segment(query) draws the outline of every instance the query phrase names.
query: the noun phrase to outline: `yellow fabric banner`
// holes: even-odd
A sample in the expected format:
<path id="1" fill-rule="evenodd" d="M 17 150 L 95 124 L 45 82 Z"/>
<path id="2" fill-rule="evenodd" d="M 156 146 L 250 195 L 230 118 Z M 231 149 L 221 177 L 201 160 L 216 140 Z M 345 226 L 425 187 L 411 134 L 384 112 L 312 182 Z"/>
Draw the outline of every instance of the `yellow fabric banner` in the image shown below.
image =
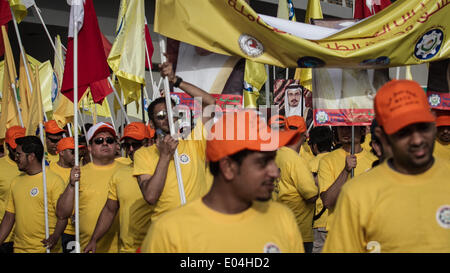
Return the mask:
<path id="1" fill-rule="evenodd" d="M 34 79 L 33 75 L 30 75 L 31 87 L 29 84 L 23 60 L 22 55 L 20 55 L 19 81 L 18 83 L 19 93 L 19 100 L 23 121 L 25 127 L 28 123 L 29 111 L 31 104 L 31 94 L 32 96 L 31 90 L 34 85 Z M 29 73 L 33 73 L 31 67 L 27 61 L 26 65 L 29 72 Z"/>
<path id="2" fill-rule="evenodd" d="M 377 14 L 341 30 L 335 30 L 274 18 L 284 22 L 283 26 L 274 27 L 265 22 L 270 20 L 272 25 L 276 23 L 267 16 L 259 15 L 243 0 L 214 1 L 194 0 L 186 1 L 182 0 L 156 1 L 155 24 L 155 31 L 168 37 L 195 45 L 220 54 L 241 56 L 257 62 L 283 67 L 305 67 L 309 68 L 320 67 L 372 68 L 391 67 L 417 64 L 450 58 L 450 43 L 448 37 L 450 25 L 448 18 L 450 11 L 450 0 L 419 0 L 397 1 Z M 287 29 L 286 27 L 298 26 L 290 29 L 290 34 L 280 28 Z M 308 33 L 304 33 L 306 29 L 313 30 Z"/>
<path id="3" fill-rule="evenodd" d="M 266 81 L 267 79 L 267 75 L 264 64 L 254 62 L 250 60 L 245 60 L 244 84 L 243 99 L 245 108 L 257 108 L 257 100 L 259 96 L 259 91 Z"/>
<path id="4" fill-rule="evenodd" d="M 29 109 L 28 122 L 26 126 L 26 135 L 35 135 L 40 123 L 44 121 L 42 99 L 41 94 L 40 81 L 39 68 L 37 64 L 34 69 L 34 85 L 33 92 L 31 95 L 31 104 Z"/>
<path id="5" fill-rule="evenodd" d="M 116 31 L 116 37 L 108 57 L 108 63 L 111 68 L 118 79 L 125 98 L 126 104 L 140 99 L 141 84 L 145 85 L 145 38 L 144 34 L 145 22 L 145 13 L 144 0 L 121 0 L 120 8 Z"/>

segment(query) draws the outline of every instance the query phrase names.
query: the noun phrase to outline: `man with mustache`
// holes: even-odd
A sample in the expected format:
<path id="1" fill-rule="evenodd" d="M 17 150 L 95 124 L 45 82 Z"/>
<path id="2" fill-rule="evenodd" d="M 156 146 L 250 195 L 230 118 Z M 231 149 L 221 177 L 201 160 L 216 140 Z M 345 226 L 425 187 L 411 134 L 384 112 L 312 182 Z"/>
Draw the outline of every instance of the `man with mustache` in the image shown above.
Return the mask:
<path id="1" fill-rule="evenodd" d="M 382 86 L 376 94 L 374 105 L 376 117 L 379 127 L 375 128 L 375 134 L 390 146 L 393 155 L 378 166 L 343 185 L 335 210 L 335 219 L 332 223 L 324 248 L 325 252 L 450 252 L 450 186 L 448 178 L 449 162 L 433 156 L 436 133 L 435 117 L 432 115 L 425 92 L 417 82 L 409 80 L 393 80 Z"/>

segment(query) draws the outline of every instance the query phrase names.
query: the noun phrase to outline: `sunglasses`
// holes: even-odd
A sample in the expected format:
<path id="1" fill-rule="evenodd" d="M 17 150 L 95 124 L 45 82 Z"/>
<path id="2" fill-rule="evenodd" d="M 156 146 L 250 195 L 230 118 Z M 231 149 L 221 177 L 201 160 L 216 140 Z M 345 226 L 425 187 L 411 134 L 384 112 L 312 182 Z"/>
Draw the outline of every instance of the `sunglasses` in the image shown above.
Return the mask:
<path id="1" fill-rule="evenodd" d="M 57 143 L 61 140 L 58 138 L 59 139 L 51 138 L 47 137 L 48 140 L 53 143 Z"/>
<path id="2" fill-rule="evenodd" d="M 124 149 L 130 149 L 130 147 L 133 147 L 134 150 L 136 150 L 143 146 L 143 143 L 139 142 L 135 142 L 131 143 L 123 143 L 122 146 Z"/>
<path id="3" fill-rule="evenodd" d="M 167 115 L 167 111 L 163 110 L 162 110 L 157 113 L 156 114 L 156 118 L 159 120 L 163 120 L 165 119 Z"/>
<path id="4" fill-rule="evenodd" d="M 94 143 L 98 145 L 100 145 L 104 143 L 106 141 L 107 144 L 111 144 L 115 143 L 115 139 L 112 137 L 105 137 L 107 138 L 99 137 L 101 138 L 97 138 L 93 140 Z"/>

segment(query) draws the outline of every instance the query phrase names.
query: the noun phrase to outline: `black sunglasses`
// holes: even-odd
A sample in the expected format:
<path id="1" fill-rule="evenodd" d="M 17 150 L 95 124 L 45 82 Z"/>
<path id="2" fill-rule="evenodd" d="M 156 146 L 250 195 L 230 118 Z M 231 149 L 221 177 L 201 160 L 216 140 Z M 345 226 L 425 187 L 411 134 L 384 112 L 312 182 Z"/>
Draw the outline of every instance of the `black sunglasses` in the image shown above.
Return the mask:
<path id="1" fill-rule="evenodd" d="M 139 142 L 127 143 L 126 142 L 122 144 L 122 148 L 129 149 L 131 147 L 133 147 L 134 150 L 136 150 L 143 146 L 143 143 Z"/>
<path id="2" fill-rule="evenodd" d="M 53 143 L 57 143 L 61 140 L 59 139 L 51 138 L 47 137 L 47 139 L 51 141 Z"/>
<path id="3" fill-rule="evenodd" d="M 156 118 L 159 120 L 164 120 L 166 118 L 167 114 L 167 112 L 163 110 L 161 111 L 156 114 Z"/>
<path id="4" fill-rule="evenodd" d="M 95 139 L 94 138 L 93 142 L 98 145 L 100 145 L 104 143 L 106 141 L 107 144 L 112 144 L 116 141 L 115 140 L 113 137 L 109 137 L 103 138 L 104 137 L 100 137 Z"/>

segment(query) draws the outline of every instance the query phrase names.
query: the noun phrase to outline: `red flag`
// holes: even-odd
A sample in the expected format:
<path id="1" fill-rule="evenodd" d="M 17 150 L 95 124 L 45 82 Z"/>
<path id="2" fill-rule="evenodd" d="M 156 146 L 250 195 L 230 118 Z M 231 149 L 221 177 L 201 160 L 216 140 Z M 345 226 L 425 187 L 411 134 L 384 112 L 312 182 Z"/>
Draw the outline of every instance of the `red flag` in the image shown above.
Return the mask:
<path id="1" fill-rule="evenodd" d="M 11 12 L 9 4 L 10 3 L 6 0 L 0 0 L 0 26 L 3 25 L 5 25 L 5 29 L 7 32 L 7 23 L 11 20 L 12 20 Z M 1 32 L 0 34 L 0 55 L 1 57 L 4 53 L 4 45 L 3 40 L 1 37 Z"/>
<path id="2" fill-rule="evenodd" d="M 92 0 L 86 0 L 83 6 L 84 10 L 84 18 L 78 14 L 82 14 L 82 12 L 77 13 L 74 5 L 71 8 L 71 15 L 80 16 L 76 18 L 82 18 L 82 26 L 78 33 L 78 102 L 89 86 L 94 102 L 101 104 L 104 98 L 113 91 L 107 79 L 110 75 L 110 70 L 107 61 L 102 40 L 102 35 L 99 28 L 97 19 Z M 74 46 L 73 37 L 69 37 L 68 42 L 64 72 L 61 92 L 73 102 L 73 54 Z M 71 19 L 69 25 L 73 24 Z"/>
<path id="3" fill-rule="evenodd" d="M 354 19 L 362 19 L 373 15 L 377 13 L 391 4 L 391 0 L 355 0 L 354 13 Z"/>
<path id="4" fill-rule="evenodd" d="M 149 55 L 148 58 L 150 61 L 150 68 L 152 68 L 152 64 L 151 61 L 154 50 L 154 49 L 151 38 L 149 30 L 147 24 L 145 24 L 145 36 L 147 48 L 148 54 Z M 145 68 L 148 69 L 149 69 L 149 65 L 146 56 L 145 64 Z"/>
<path id="5" fill-rule="evenodd" d="M 102 43 L 104 48 L 105 56 L 109 56 L 110 50 L 111 52 L 112 45 L 106 37 L 102 34 L 101 33 L 102 39 Z"/>

